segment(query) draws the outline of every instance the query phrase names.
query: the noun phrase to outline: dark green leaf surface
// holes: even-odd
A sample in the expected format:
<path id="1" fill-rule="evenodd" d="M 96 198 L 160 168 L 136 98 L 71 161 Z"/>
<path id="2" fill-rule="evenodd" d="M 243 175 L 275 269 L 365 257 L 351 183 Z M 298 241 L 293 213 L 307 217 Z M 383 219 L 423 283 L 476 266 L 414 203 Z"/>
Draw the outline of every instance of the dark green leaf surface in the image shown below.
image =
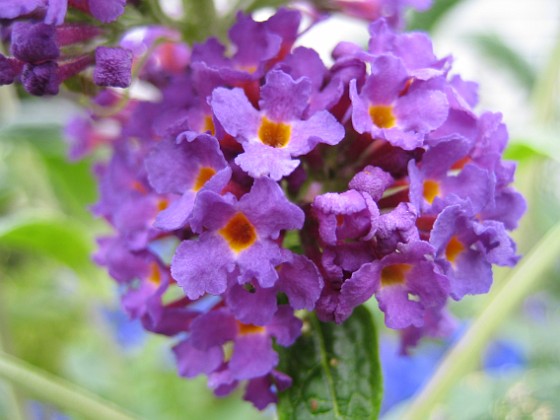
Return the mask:
<path id="1" fill-rule="evenodd" d="M 353 315 L 342 325 L 319 322 L 314 315 L 309 318 L 310 330 L 304 333 L 292 347 L 281 350 L 281 369 L 293 378 L 293 386 L 279 395 L 278 412 L 280 420 L 358 419 L 363 420 L 377 418 L 381 399 L 381 374 L 378 356 L 378 347 L 374 324 L 370 312 L 362 306 L 355 309 Z"/>

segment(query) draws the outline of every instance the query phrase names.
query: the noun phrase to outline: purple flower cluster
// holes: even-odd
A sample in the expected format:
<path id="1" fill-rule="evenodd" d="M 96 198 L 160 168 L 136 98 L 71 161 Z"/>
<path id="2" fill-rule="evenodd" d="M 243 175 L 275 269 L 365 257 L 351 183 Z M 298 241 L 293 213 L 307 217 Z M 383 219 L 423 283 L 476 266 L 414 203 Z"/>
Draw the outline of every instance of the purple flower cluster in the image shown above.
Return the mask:
<path id="1" fill-rule="evenodd" d="M 114 21 L 124 11 L 125 0 L 15 0 L 2 3 L 0 10 L 0 30 L 6 43 L 10 45 L 10 56 L 0 55 L 0 85 L 6 85 L 19 81 L 27 92 L 35 96 L 54 95 L 58 93 L 60 84 L 71 77 L 80 73 L 90 66 L 95 65 L 93 80 L 98 86 L 128 87 L 131 81 L 132 54 L 128 50 L 118 47 L 96 46 L 104 31 L 94 24 L 78 23 L 64 23 L 67 7 L 71 6 L 89 14 L 104 23 Z"/>
<path id="2" fill-rule="evenodd" d="M 492 282 L 492 264 L 513 265 L 519 259 L 509 234 L 526 208 L 523 198 L 511 186 L 515 167 L 501 158 L 508 136 L 499 114 L 475 114 L 476 85 L 450 74 L 451 58 L 437 59 L 428 36 L 421 33 L 396 33 L 383 18 L 370 25 L 371 40 L 366 50 L 345 41 L 333 51 L 334 64 L 327 68 L 313 49 L 293 46 L 300 33 L 300 13 L 282 8 L 263 23 L 241 13 L 229 32 L 232 54 L 214 37 L 190 49 L 177 43 L 154 52 L 139 76 L 158 90 L 159 98 L 153 101 L 132 100 L 111 115 L 75 120 L 68 129 L 77 156 L 102 139 L 114 149 L 110 161 L 97 166 L 101 196 L 93 211 L 113 225 L 116 235 L 100 239 L 96 262 L 105 266 L 121 287 L 123 306 L 130 316 L 141 320 L 146 330 L 176 337 L 175 353 L 180 374 L 187 377 L 206 374 L 216 395 L 225 395 L 245 381 L 245 398 L 261 409 L 276 399 L 276 392 L 290 386 L 290 378 L 275 369 L 279 360 L 273 345 L 290 346 L 301 333 L 302 322 L 296 311 L 315 311 L 321 320 L 342 323 L 357 306 L 375 297 L 389 327 L 401 331 L 403 348 L 414 345 L 421 336 L 446 334 L 451 324 L 446 301 L 487 292 Z M 105 91 L 95 101 L 109 108 L 119 99 L 115 91 Z M 113 135 L 102 135 L 101 123 L 117 125 Z M 181 65 L 166 65 L 170 52 Z M 148 45 L 157 28 L 144 32 Z"/>

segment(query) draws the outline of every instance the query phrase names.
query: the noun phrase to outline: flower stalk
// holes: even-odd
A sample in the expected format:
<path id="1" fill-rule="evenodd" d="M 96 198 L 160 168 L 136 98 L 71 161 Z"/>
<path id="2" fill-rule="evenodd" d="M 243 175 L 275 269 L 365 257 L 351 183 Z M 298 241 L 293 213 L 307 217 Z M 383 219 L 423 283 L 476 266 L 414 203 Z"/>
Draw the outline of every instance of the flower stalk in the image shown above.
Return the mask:
<path id="1" fill-rule="evenodd" d="M 113 404 L 73 384 L 30 365 L 4 352 L 0 352 L 0 377 L 6 380 L 39 399 L 53 404 L 66 411 L 78 414 L 86 418 L 112 420 L 129 420 L 135 418 Z"/>
<path id="2" fill-rule="evenodd" d="M 444 399 L 448 390 L 476 364 L 482 351 L 502 323 L 537 286 L 542 279 L 547 277 L 543 275 L 560 254 L 560 242 L 557 238 L 560 234 L 560 223 L 556 223 L 511 273 L 510 277 L 504 281 L 504 285 L 500 290 L 490 301 L 488 305 L 472 324 L 465 334 L 448 353 L 431 379 L 409 407 L 402 418 L 407 420 L 426 419 L 437 405 Z"/>

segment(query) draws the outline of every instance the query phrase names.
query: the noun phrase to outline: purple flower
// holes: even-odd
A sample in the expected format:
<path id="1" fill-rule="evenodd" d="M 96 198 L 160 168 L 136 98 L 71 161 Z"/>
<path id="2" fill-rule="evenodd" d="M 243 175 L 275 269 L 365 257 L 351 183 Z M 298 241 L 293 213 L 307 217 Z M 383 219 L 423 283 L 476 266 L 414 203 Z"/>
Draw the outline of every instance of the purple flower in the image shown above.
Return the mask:
<path id="1" fill-rule="evenodd" d="M 267 178 L 256 179 L 250 192 L 246 194 L 238 201 L 231 195 L 222 196 L 212 191 L 207 190 L 199 192 L 193 211 L 191 228 L 201 236 L 196 240 L 183 241 L 175 253 L 171 267 L 173 276 L 181 286 L 189 298 L 195 299 L 206 293 L 221 294 L 225 292 L 230 281 L 242 284 L 255 278 L 261 287 L 272 287 L 279 277 L 275 267 L 284 261 L 284 256 L 275 240 L 283 229 L 298 229 L 303 225 L 304 215 L 298 207 L 288 201 L 279 186 L 273 181 Z"/>
<path id="2" fill-rule="evenodd" d="M 376 249 L 376 253 L 383 256 L 394 252 L 398 249 L 398 245 L 413 242 L 419 240 L 419 233 L 416 225 L 417 217 L 417 211 L 415 207 L 409 203 L 401 202 L 398 206 L 389 212 L 383 214 L 379 217 L 377 229 L 375 233 Z"/>
<path id="3" fill-rule="evenodd" d="M 372 72 L 359 92 L 355 82 L 350 83 L 350 94 L 352 101 L 352 123 L 358 133 L 370 133 L 373 138 L 385 139 L 395 146 L 410 150 L 423 145 L 426 134 L 437 128 L 446 120 L 448 113 L 448 103 L 444 93 L 428 84 L 419 80 L 412 79 L 400 59 L 390 55 L 383 55 L 371 60 Z"/>
<path id="4" fill-rule="evenodd" d="M 427 242 L 419 241 L 399 246 L 399 252 L 388 255 L 381 259 L 365 264 L 357 271 L 342 285 L 338 312 L 340 317 L 337 321 L 341 321 L 350 315 L 354 307 L 366 301 L 374 294 L 378 300 L 380 309 L 385 313 L 385 323 L 389 328 L 402 329 L 412 325 L 418 327 L 424 324 L 424 312 L 430 308 L 441 308 L 445 304 L 448 294 L 449 287 L 447 278 L 437 272 L 437 267 L 432 261 L 434 250 Z"/>
<path id="5" fill-rule="evenodd" d="M 512 266 L 518 261 L 515 244 L 508 236 L 502 223 L 494 221 L 477 221 L 470 209 L 457 204 L 445 208 L 437 218 L 431 233 L 430 242 L 436 250 L 436 262 L 441 265 L 445 273 L 450 280 L 450 295 L 457 301 L 467 294 L 479 294 L 488 292 L 492 281 L 492 275 L 491 264 Z"/>
<path id="6" fill-rule="evenodd" d="M 374 56 L 387 54 L 398 57 L 407 70 L 409 76 L 422 80 L 427 80 L 439 76 L 445 75 L 450 65 L 450 59 L 446 58 L 439 60 L 434 54 L 431 40 L 427 34 L 419 32 L 400 33 L 393 30 L 385 19 L 380 19 L 371 23 L 369 27 L 370 40 L 368 46 L 368 52 Z"/>
<path id="7" fill-rule="evenodd" d="M 314 213 L 319 223 L 319 233 L 321 238 L 326 244 L 335 245 L 340 242 L 350 239 L 356 239 L 362 237 L 371 238 L 377 229 L 377 224 L 379 215 L 379 211 L 371 196 L 352 189 L 342 193 L 327 193 L 316 197 L 313 206 Z"/>
<path id="8" fill-rule="evenodd" d="M 100 86 L 108 86 L 125 88 L 129 86 L 131 82 L 132 52 L 123 48 L 97 47 L 95 53 L 95 57 L 94 82 Z"/>
<path id="9" fill-rule="evenodd" d="M 181 374 L 190 377 L 203 373 L 207 374 L 217 371 L 228 378 L 229 383 L 236 381 L 261 377 L 271 372 L 278 362 L 278 356 L 273 347 L 273 336 L 279 345 L 288 346 L 292 344 L 299 335 L 301 331 L 302 322 L 293 315 L 293 310 L 288 306 L 284 305 L 279 308 L 270 322 L 264 326 L 239 323 L 226 309 L 217 309 L 197 317 L 191 324 L 189 337 L 174 348 Z M 233 351 L 227 365 L 221 366 L 224 361 L 223 346 L 229 342 L 233 342 Z"/>
<path id="10" fill-rule="evenodd" d="M 24 16 L 32 12 L 39 7 L 43 6 L 46 0 L 10 0 L 2 2 L 2 6 L 0 9 L 0 19 L 14 19 L 20 16 Z"/>
<path id="11" fill-rule="evenodd" d="M 332 0 L 331 2 L 333 7 L 348 15 L 370 21 L 383 17 L 386 17 L 393 27 L 401 27 L 404 23 L 403 17 L 404 7 L 412 7 L 421 11 L 428 9 L 431 5 L 431 0 Z"/>
<path id="12" fill-rule="evenodd" d="M 7 85 L 13 83 L 22 71 L 23 63 L 16 59 L 3 56 L 5 55 L 0 54 L 0 85 Z"/>
<path id="13" fill-rule="evenodd" d="M 323 280 L 314 264 L 305 257 L 288 251 L 284 251 L 285 262 L 276 267 L 278 274 L 278 279 L 274 287 L 264 288 L 257 283 L 253 282 L 242 284 L 232 284 L 224 296 L 228 305 L 233 314 L 240 322 L 257 325 L 265 325 L 269 323 L 277 310 L 277 295 L 282 292 L 288 299 L 290 306 L 297 310 L 302 309 L 313 310 L 323 288 Z"/>
<path id="14" fill-rule="evenodd" d="M 48 61 L 40 64 L 26 64 L 23 68 L 21 79 L 23 85 L 26 91 L 36 96 L 50 95 L 54 95 L 58 94 L 60 81 L 58 73 L 58 66 L 56 62 L 52 61 Z"/>
<path id="15" fill-rule="evenodd" d="M 339 306 L 341 298 L 340 292 L 343 285 L 351 276 L 365 264 L 371 262 L 374 257 L 372 248 L 370 243 L 366 242 L 351 242 L 349 243 L 341 243 L 333 247 L 326 247 L 321 257 L 320 268 L 324 278 L 325 284 L 320 297 L 316 305 L 315 310 L 319 319 L 325 322 L 340 322 L 350 314 L 341 314 L 339 310 Z"/>
<path id="16" fill-rule="evenodd" d="M 164 230 L 174 230 L 185 226 L 191 214 L 196 197 L 199 192 L 207 189 L 220 193 L 229 181 L 231 174 L 231 170 L 227 165 L 216 139 L 208 134 L 202 134 L 193 138 L 194 134 L 182 133 L 176 141 L 166 140 L 161 141 L 146 158 L 145 162 L 148 178 L 155 191 L 161 194 L 169 193 L 181 195 L 170 201 L 169 206 L 159 213 L 155 222 L 155 226 Z"/>
<path id="17" fill-rule="evenodd" d="M 104 23 L 112 22 L 118 18 L 123 12 L 126 4 L 126 0 L 88 0 L 89 11 L 95 18 Z M 83 0 L 69 0 L 70 4 L 78 4 L 83 3 Z"/>
<path id="18" fill-rule="evenodd" d="M 267 74 L 266 83 L 261 90 L 260 111 L 255 110 L 241 89 L 228 90 L 223 88 L 217 88 L 214 92 L 210 103 L 217 118 L 227 133 L 235 137 L 237 141 L 243 145 L 244 152 L 235 159 L 236 163 L 252 177 L 266 176 L 279 181 L 283 176 L 290 175 L 300 162 L 291 158 L 309 153 L 319 143 L 334 145 L 341 141 L 344 135 L 343 128 L 328 111 L 319 111 L 307 119 L 302 119 L 309 97 L 311 89 L 310 81 L 305 78 L 295 81 L 287 74 L 274 70 Z"/>
<path id="19" fill-rule="evenodd" d="M 494 204 L 495 179 L 492 172 L 470 163 L 456 170 L 453 165 L 464 157 L 469 146 L 466 140 L 459 137 L 446 140 L 431 148 L 424 155 L 420 166 L 413 161 L 409 162 L 410 192 L 410 201 L 424 213 L 437 213 L 448 205 L 460 200 L 467 200 L 474 211 L 479 211 L 485 208 L 493 208 Z"/>
<path id="20" fill-rule="evenodd" d="M 39 63 L 50 60 L 55 60 L 59 57 L 60 53 L 56 40 L 54 26 L 42 23 L 22 22 L 17 22 L 13 24 L 11 40 L 11 52 L 15 58 L 28 63 Z"/>

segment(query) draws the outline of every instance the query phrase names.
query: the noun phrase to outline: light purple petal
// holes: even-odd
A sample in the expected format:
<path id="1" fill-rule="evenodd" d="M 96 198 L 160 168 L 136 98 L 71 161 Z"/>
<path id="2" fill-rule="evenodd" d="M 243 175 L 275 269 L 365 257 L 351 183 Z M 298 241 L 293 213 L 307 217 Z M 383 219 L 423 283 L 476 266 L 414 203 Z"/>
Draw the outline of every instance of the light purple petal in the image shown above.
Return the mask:
<path id="1" fill-rule="evenodd" d="M 259 240 L 249 247 L 237 255 L 236 261 L 241 271 L 238 281 L 244 283 L 255 278 L 261 287 L 268 288 L 274 286 L 278 278 L 278 274 L 275 268 L 277 265 L 283 262 L 283 256 L 280 247 L 275 242 L 266 239 Z"/>
<path id="2" fill-rule="evenodd" d="M 222 228 L 235 213 L 234 200 L 231 196 L 222 196 L 211 190 L 202 190 L 197 196 L 192 212 L 192 216 L 190 223 L 192 230 L 196 233 L 201 233 L 206 229 L 214 231 Z"/>
<path id="3" fill-rule="evenodd" d="M 335 321 L 339 324 L 350 316 L 354 308 L 368 300 L 380 288 L 380 279 L 381 267 L 378 261 L 365 264 L 357 271 L 352 274 L 351 278 L 345 281 L 340 291 L 340 301 L 335 313 Z"/>
<path id="4" fill-rule="evenodd" d="M 293 314 L 293 309 L 288 305 L 281 305 L 278 310 L 272 321 L 267 326 L 267 332 L 276 338 L 277 343 L 282 346 L 288 346 L 292 345 L 301 333 L 302 325 L 303 325 L 302 321 Z"/>
<path id="5" fill-rule="evenodd" d="M 376 294 L 380 309 L 385 313 L 385 323 L 389 328 L 400 329 L 413 325 L 418 327 L 423 325 L 423 309 L 421 304 L 415 301 L 409 300 L 408 290 L 405 285 L 397 285 L 381 288 Z"/>
<path id="6" fill-rule="evenodd" d="M 406 131 L 410 131 L 426 133 L 439 127 L 447 118 L 449 109 L 446 96 L 442 91 L 419 89 L 415 90 L 411 89 L 407 94 L 401 97 L 396 101 L 394 111 L 400 128 Z"/>
<path id="7" fill-rule="evenodd" d="M 92 15 L 97 19 L 102 22 L 106 23 L 111 22 L 117 19 L 123 12 L 126 4 L 126 0 L 88 0 L 89 8 Z"/>
<path id="8" fill-rule="evenodd" d="M 14 19 L 20 16 L 26 15 L 30 13 L 37 8 L 44 5 L 44 1 L 40 0 L 7 0 L 2 2 L 0 10 L 0 19 Z"/>
<path id="9" fill-rule="evenodd" d="M 277 239 L 281 230 L 299 229 L 303 226 L 304 220 L 304 213 L 299 207 L 288 200 L 280 186 L 275 182 L 267 178 L 260 178 L 255 180 L 254 184 L 250 192 L 242 197 L 239 202 L 239 208 L 243 213 L 247 215 L 258 231 L 260 236 Z"/>
<path id="10" fill-rule="evenodd" d="M 383 55 L 376 58 L 372 61 L 372 74 L 368 77 L 360 95 L 372 104 L 377 105 L 390 105 L 395 101 L 405 86 L 408 75 L 406 70 L 401 60 L 395 56 L 387 55 Z"/>
<path id="11" fill-rule="evenodd" d="M 256 137 L 261 118 L 259 113 L 251 104 L 247 98 L 243 90 L 239 88 L 229 89 L 218 87 L 213 91 L 210 104 L 214 113 L 226 132 L 242 141 L 246 141 Z"/>
<path id="12" fill-rule="evenodd" d="M 218 141 L 210 135 L 202 134 L 188 141 L 185 134 L 178 136 L 178 143 L 170 139 L 163 140 L 155 146 L 145 159 L 145 164 L 150 184 L 159 193 L 171 193 L 182 194 L 194 186 L 200 167 L 209 167 L 216 171 L 222 170 L 227 164 L 219 147 Z"/>
<path id="13" fill-rule="evenodd" d="M 294 82 L 291 76 L 280 70 L 271 70 L 266 77 L 266 83 L 261 89 L 261 99 L 259 103 L 260 108 L 273 120 L 279 122 L 289 122 L 296 119 L 300 119 L 307 106 L 311 91 L 311 84 L 309 79 L 303 77 Z"/>
<path id="14" fill-rule="evenodd" d="M 516 254 L 516 246 L 514 241 L 508 235 L 502 222 L 488 220 L 481 223 L 474 223 L 473 228 L 474 232 L 485 247 L 487 258 L 490 263 L 505 266 L 513 266 L 518 262 L 519 258 Z"/>
<path id="15" fill-rule="evenodd" d="M 269 375 L 249 380 L 244 394 L 243 399 L 252 403 L 257 409 L 262 410 L 269 405 L 277 402 L 277 397 L 272 388 L 273 383 L 271 381 Z"/>
<path id="16" fill-rule="evenodd" d="M 204 234 L 197 240 L 191 240 L 183 241 L 176 250 L 171 266 L 171 272 L 173 277 L 182 288 L 189 299 L 196 299 L 207 293 L 217 295 L 224 293 L 227 287 L 227 275 L 233 268 L 233 255 L 226 242 L 220 236 L 213 234 Z"/>
<path id="17" fill-rule="evenodd" d="M 217 346 L 204 350 L 197 349 L 191 345 L 189 341 L 185 340 L 173 347 L 173 351 L 176 357 L 178 370 L 180 376 L 188 378 L 192 378 L 202 374 L 209 374 L 218 368 L 221 364 L 223 360 L 223 352 L 222 348 Z"/>
<path id="18" fill-rule="evenodd" d="M 302 309 L 313 310 L 314 306 L 320 295 L 323 287 L 323 280 L 317 268 L 314 263 L 304 256 L 296 254 L 290 253 L 288 261 L 282 264 L 279 268 L 279 279 L 277 283 L 278 289 L 286 294 L 289 300 L 291 306 L 295 309 Z"/>
<path id="19" fill-rule="evenodd" d="M 390 174 L 375 166 L 366 166 L 363 170 L 356 174 L 349 183 L 349 188 L 369 194 L 377 202 L 382 196 L 384 192 L 394 181 L 394 180 Z"/>
<path id="20" fill-rule="evenodd" d="M 354 128 L 357 132 L 361 134 L 368 131 L 373 127 L 373 123 L 369 115 L 368 110 L 368 104 L 358 95 L 356 84 L 356 80 L 351 80 L 349 87 L 349 92 L 352 103 L 352 124 Z"/>
<path id="21" fill-rule="evenodd" d="M 299 164 L 300 160 L 291 159 L 291 155 L 287 150 L 279 148 L 275 148 L 259 143 L 245 143 L 244 148 L 245 152 L 239 155 L 235 159 L 235 163 L 239 165 L 242 169 L 254 178 L 268 177 L 277 181 L 292 173 Z"/>
<path id="22" fill-rule="evenodd" d="M 167 208 L 158 213 L 153 225 L 157 229 L 168 231 L 179 229 L 185 226 L 191 214 L 196 195 L 196 194 L 191 191 L 187 191 L 182 196 L 177 198 L 169 204 Z"/>
<path id="23" fill-rule="evenodd" d="M 491 264 L 486 260 L 486 256 L 482 253 L 471 249 L 467 249 L 456 258 L 454 267 L 448 263 L 446 273 L 450 280 L 450 295 L 456 300 L 461 300 L 466 294 L 474 295 L 487 293 L 490 289 L 493 280 Z"/>
<path id="24" fill-rule="evenodd" d="M 228 306 L 236 318 L 241 322 L 245 324 L 260 325 L 265 325 L 270 322 L 277 309 L 276 290 L 272 288 L 267 289 L 260 287 L 255 287 L 253 291 L 249 291 L 240 285 L 234 284 L 228 291 L 226 298 Z"/>
<path id="25" fill-rule="evenodd" d="M 303 47 L 296 47 L 283 61 L 279 66 L 281 70 L 291 75 L 294 80 L 297 80 L 301 77 L 307 77 L 311 82 L 312 87 L 314 91 L 318 91 L 322 86 L 327 70 L 318 53 L 314 49 Z"/>
<path id="26" fill-rule="evenodd" d="M 68 4 L 68 0 L 48 0 L 47 12 L 43 21 L 48 24 L 58 25 L 62 25 L 67 11 Z"/>
<path id="27" fill-rule="evenodd" d="M 231 340 L 235 339 L 237 332 L 237 324 L 235 318 L 230 314 L 223 310 L 216 310 L 199 316 L 192 322 L 190 330 L 189 342 L 193 347 L 202 351 L 206 351 L 216 346 L 220 346 Z"/>
<path id="28" fill-rule="evenodd" d="M 337 145 L 344 137 L 345 132 L 343 126 L 336 120 L 332 114 L 324 110 L 320 110 L 307 120 L 295 121 L 292 125 L 291 141 L 286 146 L 286 150 L 288 150 L 292 156 L 297 156 L 306 154 L 310 151 L 319 143 L 323 143 L 331 145 Z"/>
<path id="29" fill-rule="evenodd" d="M 271 338 L 265 334 L 256 333 L 239 336 L 235 341 L 233 353 L 229 363 L 229 367 L 234 378 L 240 380 L 260 377 L 270 372 L 278 363 L 278 354 L 273 350 Z"/>

